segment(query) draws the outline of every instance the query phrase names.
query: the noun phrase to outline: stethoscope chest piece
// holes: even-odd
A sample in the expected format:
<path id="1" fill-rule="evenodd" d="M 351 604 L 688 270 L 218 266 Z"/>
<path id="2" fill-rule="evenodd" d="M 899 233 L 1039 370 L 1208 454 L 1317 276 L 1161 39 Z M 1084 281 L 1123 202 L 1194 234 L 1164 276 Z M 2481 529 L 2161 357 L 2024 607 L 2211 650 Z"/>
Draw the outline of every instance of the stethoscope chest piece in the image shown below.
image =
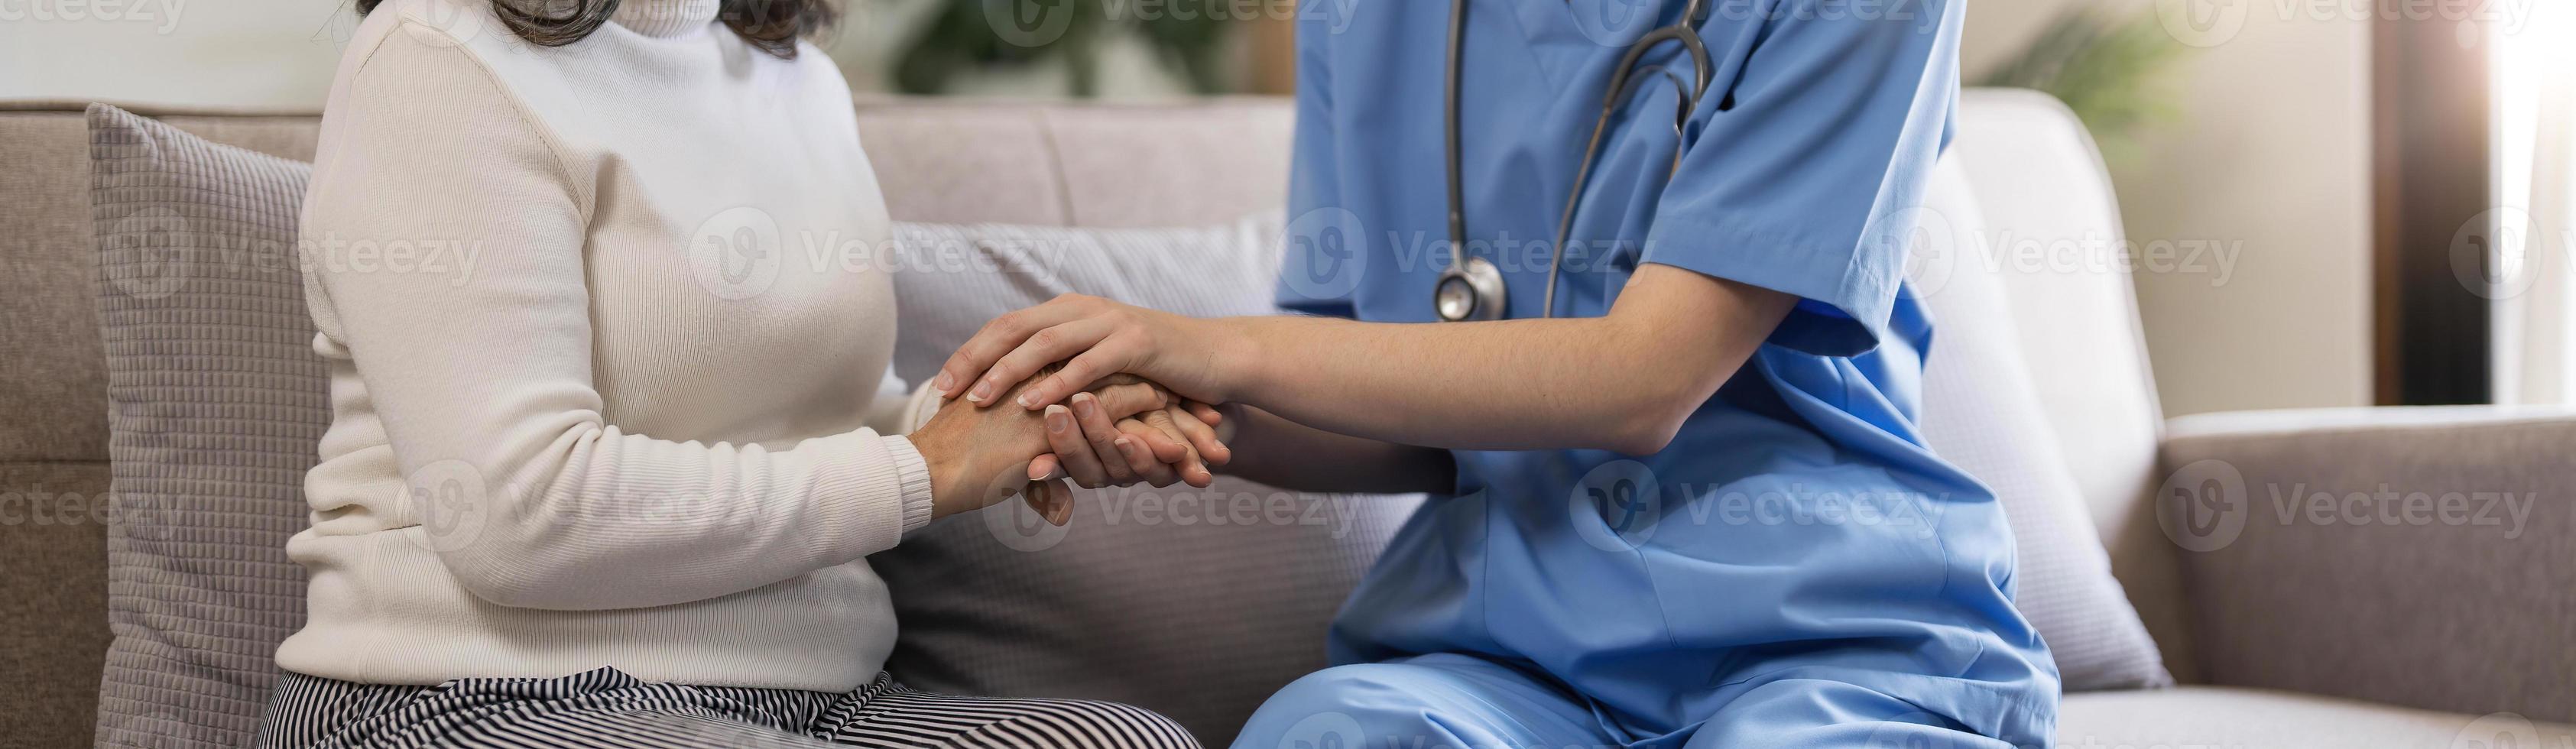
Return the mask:
<path id="1" fill-rule="evenodd" d="M 1498 320 L 1505 310 L 1505 284 L 1498 267 L 1484 257 L 1468 256 L 1454 263 L 1443 272 L 1435 288 L 1435 309 L 1440 319 L 1448 322 Z"/>
<path id="2" fill-rule="evenodd" d="M 1710 14 L 1706 0 L 1689 0 L 1677 22 L 1648 31 L 1625 51 L 1615 74 L 1609 80 L 1599 114 L 1578 163 L 1549 256 L 1541 317 L 1553 317 L 1562 253 L 1613 114 L 1638 84 L 1659 79 L 1671 82 L 1679 98 L 1675 112 L 1676 151 L 1669 170 L 1678 171 L 1681 139 L 1687 121 L 1712 81 L 1714 61 L 1695 30 Z M 1464 180 L 1461 165 L 1461 87 L 1468 0 L 1451 0 L 1444 101 L 1444 138 L 1451 264 L 1439 276 L 1433 301 L 1439 318 L 1447 322 L 1497 320 L 1505 313 L 1505 285 L 1501 272 L 1490 260 L 1467 253 Z M 1691 62 L 1693 75 L 1688 80 L 1661 64 L 1637 66 L 1647 51 L 1667 42 L 1680 44 Z"/>

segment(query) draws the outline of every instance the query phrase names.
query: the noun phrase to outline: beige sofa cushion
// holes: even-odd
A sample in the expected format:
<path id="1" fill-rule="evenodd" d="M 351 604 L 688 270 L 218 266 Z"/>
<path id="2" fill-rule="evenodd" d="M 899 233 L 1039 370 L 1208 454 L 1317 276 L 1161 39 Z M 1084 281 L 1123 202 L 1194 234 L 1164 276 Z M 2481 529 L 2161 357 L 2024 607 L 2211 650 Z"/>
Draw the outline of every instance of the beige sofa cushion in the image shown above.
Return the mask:
<path id="1" fill-rule="evenodd" d="M 2392 749 L 2502 749 L 2576 746 L 2576 726 L 2534 722 L 2506 713 L 2481 716 L 2419 710 L 2287 692 L 2225 687 L 2183 687 L 2171 689 L 2104 692 L 2067 696 L 2060 713 L 2059 742 L 2061 749 L 2191 749 L 2310 749 L 2320 747 Z"/>
<path id="2" fill-rule="evenodd" d="M 935 99 L 861 99 L 857 124 L 895 220 L 931 223 L 1160 227 L 1212 224 L 1284 205 L 1292 110 L 1284 99 L 1222 99 L 1148 104 L 1032 104 L 1027 102 Z"/>

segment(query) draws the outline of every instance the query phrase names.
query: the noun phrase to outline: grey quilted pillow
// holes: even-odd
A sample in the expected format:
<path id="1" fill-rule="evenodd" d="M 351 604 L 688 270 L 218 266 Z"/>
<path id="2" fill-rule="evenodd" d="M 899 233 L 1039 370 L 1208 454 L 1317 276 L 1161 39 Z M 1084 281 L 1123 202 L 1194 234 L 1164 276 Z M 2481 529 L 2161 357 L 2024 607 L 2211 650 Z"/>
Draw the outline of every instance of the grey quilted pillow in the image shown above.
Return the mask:
<path id="1" fill-rule="evenodd" d="M 1328 619 L 1421 497 L 1296 494 L 1225 476 L 1207 490 L 1187 487 L 1081 490 L 1073 521 L 1061 529 L 1045 525 L 1015 502 L 938 523 L 869 562 L 887 580 L 903 631 L 888 667 L 896 677 L 915 687 L 958 693 L 1106 698 L 1154 709 L 1182 723 L 1207 747 L 1227 746 L 1254 708 L 1281 686 L 1324 665 Z M 1069 292 L 1088 293 L 1196 316 L 1271 314 L 1282 222 L 1276 213 L 1230 225 L 1182 229 L 1094 229 L 896 224 L 893 237 L 906 256 L 895 277 L 901 319 L 895 366 L 899 375 L 918 383 L 990 318 Z"/>
<path id="2" fill-rule="evenodd" d="M 307 524 L 301 485 L 329 416 L 325 369 L 310 347 L 314 332 L 304 303 L 294 250 L 299 207 L 310 166 L 217 144 L 113 107 L 93 104 L 87 112 L 91 140 L 92 204 L 97 237 L 96 309 L 107 360 L 113 507 L 120 519 L 109 528 L 109 620 L 113 635 L 101 687 L 98 742 L 101 746 L 230 747 L 248 743 L 276 675 L 274 651 L 304 618 L 303 570 L 285 555 L 285 541 Z"/>

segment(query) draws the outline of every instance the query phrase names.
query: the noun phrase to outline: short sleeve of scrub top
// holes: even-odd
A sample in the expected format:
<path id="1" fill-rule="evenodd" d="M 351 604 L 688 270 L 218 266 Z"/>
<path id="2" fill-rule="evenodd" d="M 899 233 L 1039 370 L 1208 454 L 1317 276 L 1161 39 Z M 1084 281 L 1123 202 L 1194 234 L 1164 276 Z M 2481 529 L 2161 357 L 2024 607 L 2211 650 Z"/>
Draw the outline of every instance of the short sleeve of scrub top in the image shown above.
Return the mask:
<path id="1" fill-rule="evenodd" d="M 1352 250 L 1364 241 L 1356 217 L 1340 207 L 1337 172 L 1330 158 L 1297 158 L 1292 162 L 1281 275 L 1275 291 L 1277 305 L 1292 312 L 1348 318 L 1358 317 L 1353 297 L 1364 260 Z M 1321 59 L 1315 44 L 1297 44 L 1296 77 L 1299 82 L 1292 152 L 1299 154 L 1331 153 L 1336 145 L 1331 121 L 1328 67 Z M 1318 16 L 1310 15 L 1300 22 L 1300 34 L 1312 34 L 1325 30 Z"/>
<path id="2" fill-rule="evenodd" d="M 1702 100 L 1695 121 L 1701 130 L 1660 200 L 1641 261 L 1664 264 L 1795 295 L 1802 300 L 1768 342 L 1819 356 L 1851 356 L 1870 350 L 1884 337 L 1906 260 L 1907 208 L 1921 203 L 1921 187 L 1948 135 L 1956 34 L 1927 32 L 1919 24 L 1886 19 L 1792 20 L 1788 22 L 1728 24 L 1719 20 L 1709 30 L 1754 35 L 1749 59 L 1727 69 L 1740 75 L 1725 99 Z"/>

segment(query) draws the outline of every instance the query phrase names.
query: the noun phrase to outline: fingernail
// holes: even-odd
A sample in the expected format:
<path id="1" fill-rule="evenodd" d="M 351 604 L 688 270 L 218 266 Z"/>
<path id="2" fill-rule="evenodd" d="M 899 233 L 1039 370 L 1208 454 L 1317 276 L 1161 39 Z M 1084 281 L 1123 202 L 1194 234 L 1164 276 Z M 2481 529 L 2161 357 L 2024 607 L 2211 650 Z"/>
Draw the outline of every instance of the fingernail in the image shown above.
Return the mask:
<path id="1" fill-rule="evenodd" d="M 1089 419 L 1095 417 L 1093 412 L 1096 407 L 1096 398 L 1087 392 L 1075 394 L 1070 400 L 1075 411 L 1082 418 Z"/>
<path id="2" fill-rule="evenodd" d="M 1025 408 L 1036 406 L 1034 392 L 1024 392 L 1015 400 L 1019 405 Z"/>
<path id="3" fill-rule="evenodd" d="M 1048 431 L 1061 434 L 1071 429 L 1073 420 L 1069 410 L 1061 406 L 1049 406 L 1045 411 Z"/>
<path id="4" fill-rule="evenodd" d="M 931 384 L 932 390 L 943 393 L 948 392 L 954 383 L 954 376 L 946 372 L 942 372 L 935 377 Z"/>
<path id="5" fill-rule="evenodd" d="M 1119 451 L 1124 455 L 1132 459 L 1136 456 L 1138 449 L 1134 441 L 1130 438 L 1124 436 L 1114 439 L 1114 444 Z"/>
<path id="6" fill-rule="evenodd" d="M 965 399 L 970 402 L 981 403 L 993 396 L 994 384 L 988 380 L 976 384 L 968 393 Z"/>

